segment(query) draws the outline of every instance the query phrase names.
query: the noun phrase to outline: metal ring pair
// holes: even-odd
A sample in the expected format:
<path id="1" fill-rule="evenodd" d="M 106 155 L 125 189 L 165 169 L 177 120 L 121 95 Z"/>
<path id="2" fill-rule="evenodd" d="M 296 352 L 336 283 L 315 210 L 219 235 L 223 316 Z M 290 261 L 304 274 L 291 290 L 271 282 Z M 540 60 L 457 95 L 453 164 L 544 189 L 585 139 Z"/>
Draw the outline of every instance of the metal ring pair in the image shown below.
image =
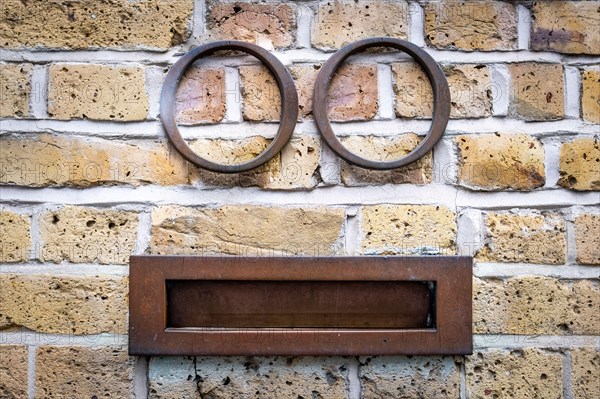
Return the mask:
<path id="1" fill-rule="evenodd" d="M 285 67 L 277 58 L 264 49 L 254 44 L 237 41 L 222 41 L 203 45 L 192 50 L 175 63 L 168 73 L 163 86 L 161 100 L 161 116 L 163 125 L 173 145 L 188 161 L 207 170 L 224 173 L 236 173 L 253 169 L 267 162 L 276 155 L 291 138 L 298 117 L 298 97 L 294 81 Z M 370 169 L 383 170 L 397 168 L 416 161 L 430 151 L 443 134 L 449 118 L 450 110 L 450 95 L 447 81 L 440 67 L 430 55 L 416 45 L 400 39 L 390 38 L 371 38 L 354 42 L 335 53 L 322 67 L 317 77 L 313 97 L 313 115 L 318 128 L 328 145 L 342 158 L 352 164 Z M 336 71 L 349 56 L 373 47 L 391 47 L 405 52 L 415 59 L 426 73 L 433 89 L 434 107 L 432 123 L 426 136 L 416 148 L 404 157 L 391 161 L 383 162 L 364 159 L 346 149 L 335 135 L 328 118 L 326 100 L 330 81 Z M 265 65 L 276 79 L 282 102 L 279 130 L 271 143 L 258 157 L 246 162 L 232 165 L 219 164 L 198 156 L 186 143 L 177 127 L 174 108 L 178 84 L 186 70 L 198 59 L 221 50 L 237 50 L 253 55 Z"/>

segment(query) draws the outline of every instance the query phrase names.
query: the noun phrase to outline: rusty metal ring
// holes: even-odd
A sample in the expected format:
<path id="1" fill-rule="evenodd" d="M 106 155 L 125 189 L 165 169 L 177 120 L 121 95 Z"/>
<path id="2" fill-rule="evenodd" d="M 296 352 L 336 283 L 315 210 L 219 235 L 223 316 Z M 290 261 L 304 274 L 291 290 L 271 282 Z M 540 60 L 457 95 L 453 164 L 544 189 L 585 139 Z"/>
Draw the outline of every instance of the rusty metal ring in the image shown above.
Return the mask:
<path id="1" fill-rule="evenodd" d="M 184 158 L 197 166 L 214 172 L 229 173 L 236 173 L 253 169 L 267 162 L 278 154 L 291 137 L 297 120 L 298 112 L 298 97 L 294 81 L 285 67 L 277 58 L 264 49 L 254 44 L 238 41 L 219 41 L 200 46 L 187 53 L 172 66 L 167 75 L 162 90 L 160 105 L 162 123 L 171 142 Z M 280 125 L 275 137 L 267 148 L 255 158 L 244 163 L 229 165 L 215 163 L 199 156 L 190 148 L 183 138 L 177 126 L 174 108 L 178 84 L 186 70 L 199 58 L 213 53 L 220 50 L 235 50 L 244 52 L 257 58 L 268 68 L 275 78 L 281 97 Z"/>
<path id="2" fill-rule="evenodd" d="M 380 170 L 386 170 L 400 167 L 414 162 L 429 152 L 441 137 L 447 125 L 450 113 L 450 92 L 446 78 L 440 67 L 430 55 L 414 44 L 400 39 L 382 37 L 361 40 L 350 44 L 337 51 L 322 67 L 317 77 L 313 94 L 313 115 L 319 130 L 330 147 L 339 156 L 352 164 L 366 168 Z M 347 150 L 335 135 L 330 124 L 327 114 L 327 105 L 326 100 L 330 81 L 336 71 L 348 57 L 369 48 L 382 46 L 391 47 L 402 51 L 413 57 L 425 71 L 433 89 L 434 106 L 432 123 L 426 137 L 415 149 L 405 156 L 395 160 L 386 162 L 369 160 L 361 157 Z"/>

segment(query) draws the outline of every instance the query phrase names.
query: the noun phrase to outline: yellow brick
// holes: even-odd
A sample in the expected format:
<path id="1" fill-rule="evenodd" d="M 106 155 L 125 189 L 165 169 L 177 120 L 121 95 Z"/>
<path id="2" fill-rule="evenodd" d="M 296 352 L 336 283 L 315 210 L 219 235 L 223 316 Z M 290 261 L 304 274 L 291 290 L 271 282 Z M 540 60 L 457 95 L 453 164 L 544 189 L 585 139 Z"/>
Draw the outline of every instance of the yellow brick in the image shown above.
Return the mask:
<path id="1" fill-rule="evenodd" d="M 501 50 L 510 50 L 515 49 L 517 36 L 517 12 L 514 4 L 500 1 L 470 1 L 466 2 L 452 0 L 448 1 L 430 1 L 425 4 L 425 32 L 427 43 L 437 48 L 458 49 L 468 51 L 480 50 L 484 51 Z"/>
<path id="2" fill-rule="evenodd" d="M 0 183 L 37 187 L 50 186 L 65 186 L 88 187 L 98 185 L 115 185 L 122 184 L 139 185 L 151 183 L 163 185 L 177 185 L 188 184 L 188 163 L 175 150 L 165 143 L 147 140 L 123 141 L 61 135 L 39 134 L 41 135 L 7 135 L 0 137 L 0 156 L 4 173 L 0 176 Z"/>
<path id="3" fill-rule="evenodd" d="M 479 351 L 466 358 L 466 376 L 467 396 L 473 398 L 509 398 L 532 399 L 559 399 L 563 397 L 562 365 L 562 354 L 534 348 L 527 348 L 528 349 L 510 351 L 499 349 Z"/>
<path id="4" fill-rule="evenodd" d="M 342 121 L 371 119 L 376 115 L 378 107 L 377 66 L 373 65 L 349 64 L 339 68 L 331 81 L 327 103 L 327 108 L 330 121 Z M 278 121 L 281 110 L 281 98 L 274 78 L 264 66 L 244 66 L 239 69 L 242 83 L 243 111 L 244 119 L 254 121 Z M 297 67 L 292 74 L 296 78 L 297 88 L 300 94 L 299 101 L 300 117 L 308 117 L 312 112 L 312 92 L 318 71 L 311 67 Z"/>
<path id="5" fill-rule="evenodd" d="M 178 124 L 184 124 L 217 123 L 221 121 L 225 115 L 226 107 L 226 96 L 224 70 L 218 69 L 198 68 L 194 67 L 187 70 L 179 84 L 176 96 L 175 111 Z"/>
<path id="6" fill-rule="evenodd" d="M 335 0 L 327 2 L 319 2 L 318 8 L 314 17 L 311 39 L 313 47 L 325 49 L 337 49 L 358 40 L 373 37 L 393 37 L 406 39 L 408 34 L 408 24 L 409 8 L 407 2 L 402 0 L 390 1 L 365 1 Z"/>
<path id="7" fill-rule="evenodd" d="M 25 399 L 28 397 L 28 350 L 26 346 L 10 345 L 0 345 L 0 359 L 2 359 L 2 363 L 0 366 L 0 397 L 4 398 Z"/>
<path id="8" fill-rule="evenodd" d="M 545 181 L 544 160 L 544 147 L 537 139 L 525 134 L 498 134 L 470 135 L 461 135 L 455 139 L 459 152 L 459 184 L 473 189 L 494 190 L 530 190 L 544 186 Z"/>
<path id="9" fill-rule="evenodd" d="M 68 347 L 50 346 L 42 346 L 37 349 L 35 389 L 37 397 L 52 398 L 133 398 L 133 358 L 128 357 L 126 349 L 119 347 L 90 347 L 72 346 Z"/>
<path id="10" fill-rule="evenodd" d="M 116 210 L 103 210 L 73 206 L 66 206 L 60 209 L 47 211 L 42 214 L 40 222 L 40 234 L 43 245 L 39 260 L 46 262 L 60 262 L 64 260 L 76 263 L 97 262 L 103 264 L 127 264 L 136 244 L 137 236 L 138 216 L 137 212 Z"/>
<path id="11" fill-rule="evenodd" d="M 575 235 L 577 254 L 577 262 L 583 264 L 600 265 L 600 215 L 586 214 L 578 216 L 575 220 Z"/>
<path id="12" fill-rule="evenodd" d="M 0 66 L 0 117 L 18 117 L 26 117 L 30 115 L 29 106 L 31 89 L 30 76 L 32 68 L 30 64 L 2 64 Z"/>
<path id="13" fill-rule="evenodd" d="M 207 26 L 208 31 L 205 37 L 206 41 L 227 40 L 238 40 L 250 42 L 269 47 L 284 48 L 292 46 L 295 42 L 296 23 L 295 8 L 292 4 L 271 2 L 266 3 L 237 1 L 239 2 L 207 2 L 208 8 Z"/>
<path id="14" fill-rule="evenodd" d="M 600 124 L 600 70 L 587 70 L 582 73 L 582 96 L 581 100 L 582 104 L 582 115 L 584 120 L 593 123 Z"/>
<path id="15" fill-rule="evenodd" d="M 443 67 L 450 88 L 451 118 L 478 118 L 490 116 L 492 112 L 492 85 L 489 68 L 485 65 L 469 64 L 454 64 Z M 392 64 L 393 80 L 393 85 L 395 96 L 395 109 L 397 117 L 414 118 L 431 118 L 433 110 L 433 94 L 430 82 L 425 73 L 416 62 L 398 63 Z"/>
<path id="16" fill-rule="evenodd" d="M 511 87 L 512 93 L 511 98 L 516 116 L 529 121 L 539 121 L 560 119 L 564 117 L 564 87 L 563 66 L 559 64 L 539 64 L 531 62 L 512 64 L 508 66 L 512 80 Z"/>
<path id="17" fill-rule="evenodd" d="M 137 67 L 110 66 L 95 64 L 54 64 L 49 69 L 48 113 L 52 118 L 64 120 L 81 118 L 97 120 L 137 121 L 146 119 L 148 112 L 148 100 L 145 87 L 144 69 Z"/>
<path id="18" fill-rule="evenodd" d="M 486 222 L 488 237 L 486 244 L 476 256 L 479 261 L 504 262 L 513 262 L 557 264 L 563 264 L 565 260 L 566 249 L 565 226 L 564 220 L 558 215 L 546 213 L 525 215 L 497 212 L 490 212 L 486 218 Z"/>
<path id="19" fill-rule="evenodd" d="M 373 357 L 361 358 L 360 375 L 363 398 L 460 398 L 460 366 L 458 358 L 456 360 L 451 357 L 434 357 L 419 356 L 415 357 Z"/>
<path id="20" fill-rule="evenodd" d="M 246 172 L 230 174 L 215 173 L 199 168 L 191 168 L 190 177 L 191 181 L 197 181 L 206 186 L 219 186 L 223 187 L 240 186 L 244 187 L 257 186 L 267 189 L 284 190 L 311 189 L 319 183 L 318 175 L 320 154 L 320 141 L 316 138 L 307 136 L 292 139 L 284 147 L 281 152 L 264 165 Z M 222 164 L 237 164 L 248 161 L 259 155 L 271 142 L 260 135 L 246 139 L 238 140 L 221 140 L 201 139 L 194 141 L 190 145 L 196 153 L 206 159 Z"/>
<path id="21" fill-rule="evenodd" d="M 584 138 L 576 139 L 569 143 L 565 143 L 561 146 L 560 153 L 560 162 L 559 166 L 560 178 L 557 185 L 566 188 L 583 191 L 600 190 L 600 144 L 596 136 L 593 138 Z"/>
<path id="22" fill-rule="evenodd" d="M 600 328 L 600 316 L 596 313 L 600 303 L 600 294 L 598 281 L 592 280 L 561 281 L 554 278 L 538 276 L 522 276 L 505 280 L 483 279 L 474 279 L 473 308 L 474 332 L 482 334 L 551 335 L 595 335 Z"/>
<path id="23" fill-rule="evenodd" d="M 0 213 L 0 235 L 2 238 L 0 245 L 0 262 L 20 262 L 29 260 L 29 251 L 31 246 L 30 225 L 30 217 L 26 215 L 17 214 L 13 212 L 2 210 Z"/>
<path id="24" fill-rule="evenodd" d="M 347 361 L 343 358 L 335 357 L 196 357 L 196 367 L 198 378 L 198 393 L 200 397 L 211 398 L 268 398 L 287 399 L 308 398 L 347 399 Z"/>
<path id="25" fill-rule="evenodd" d="M 59 1 L 41 1 L 25 2 L 17 0 L 3 0 L 0 10 L 0 47 L 9 48 L 38 47 L 75 49 L 98 48 L 102 47 L 147 48 L 164 50 L 184 42 L 190 34 L 190 25 L 193 8 L 193 0 L 144 0 L 133 2 L 126 0 L 73 1 L 66 3 Z"/>
<path id="26" fill-rule="evenodd" d="M 362 207 L 362 222 L 361 229 L 363 253 L 401 254 L 426 253 L 437 253 L 442 252 L 446 254 L 455 252 L 456 234 L 456 215 L 446 207 L 429 205 L 377 205 Z"/>
<path id="27" fill-rule="evenodd" d="M 0 274 L 0 314 L 4 315 L 10 320 L 12 325 L 21 326 L 36 332 L 66 334 L 92 334 L 103 333 L 126 334 L 127 312 L 127 277 L 100 275 L 88 277 L 47 275 Z"/>
<path id="28" fill-rule="evenodd" d="M 240 254 L 251 256 L 276 254 L 291 255 L 297 254 L 314 255 L 329 255 L 344 252 L 340 247 L 339 240 L 344 221 L 345 214 L 342 208 L 280 207 L 229 205 L 216 208 L 188 208 L 173 206 L 164 206 L 154 209 L 152 213 L 152 233 L 150 250 L 152 254 L 209 254 L 213 253 Z"/>
<path id="29" fill-rule="evenodd" d="M 573 54 L 587 54 L 600 55 L 600 35 L 597 28 L 600 24 L 600 15 L 597 2 L 593 1 L 534 1 L 532 10 L 531 48 L 535 50 L 552 51 Z"/>
<path id="30" fill-rule="evenodd" d="M 416 162 L 394 170 L 379 171 L 353 166 L 342 160 L 341 174 L 342 182 L 348 186 L 361 186 L 383 184 L 399 184 L 403 183 L 422 184 L 430 183 L 432 178 L 432 156 L 430 152 Z M 403 157 L 415 148 L 422 141 L 414 132 L 394 137 L 360 136 L 351 136 L 341 140 L 344 146 L 350 151 L 367 159 L 388 162 Z"/>
<path id="31" fill-rule="evenodd" d="M 572 373 L 573 399 L 587 399 L 596 397 L 600 390 L 600 354 L 598 348 L 590 347 L 585 347 L 581 348 L 576 348 L 571 350 Z"/>

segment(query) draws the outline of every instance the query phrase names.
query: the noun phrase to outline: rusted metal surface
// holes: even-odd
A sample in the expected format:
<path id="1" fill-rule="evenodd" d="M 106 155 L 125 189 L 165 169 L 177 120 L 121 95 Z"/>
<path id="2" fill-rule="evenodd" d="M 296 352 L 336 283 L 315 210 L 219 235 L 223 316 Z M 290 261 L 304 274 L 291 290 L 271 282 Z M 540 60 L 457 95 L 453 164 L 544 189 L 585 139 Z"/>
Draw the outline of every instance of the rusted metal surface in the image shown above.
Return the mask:
<path id="1" fill-rule="evenodd" d="M 451 99 L 448 84 L 444 73 L 432 57 L 419 47 L 407 41 L 393 38 L 371 38 L 354 42 L 340 50 L 330 57 L 320 70 L 316 80 L 313 95 L 313 115 L 319 130 L 327 143 L 337 155 L 352 164 L 369 169 L 384 170 L 396 168 L 415 162 L 429 152 L 441 137 L 446 127 L 450 113 Z M 431 125 L 426 137 L 414 150 L 405 156 L 391 161 L 378 161 L 365 159 L 346 149 L 333 132 L 327 113 L 327 98 L 330 81 L 337 70 L 349 56 L 373 47 L 391 47 L 409 54 L 423 69 L 427 75 L 433 90 L 433 117 Z"/>
<path id="2" fill-rule="evenodd" d="M 298 98 L 294 81 L 285 67 L 277 58 L 264 49 L 254 44 L 237 41 L 219 41 L 200 46 L 187 53 L 172 66 L 167 75 L 162 90 L 160 108 L 162 123 L 171 142 L 184 158 L 197 166 L 211 171 L 225 173 L 236 173 L 246 171 L 257 167 L 267 162 L 280 152 L 283 147 L 289 140 L 293 132 L 298 117 Z M 197 60 L 202 57 L 208 56 L 220 50 L 233 50 L 245 52 L 259 59 L 269 70 L 276 80 L 281 97 L 281 109 L 279 129 L 274 139 L 266 149 L 256 157 L 246 162 L 232 165 L 219 164 L 200 157 L 189 147 L 183 138 L 177 126 L 175 115 L 175 106 L 177 87 L 186 70 Z"/>
<path id="3" fill-rule="evenodd" d="M 129 350 L 131 355 L 299 355 L 470 354 L 472 350 L 472 313 L 471 309 L 472 261 L 471 257 L 272 257 L 258 258 L 206 256 L 132 256 L 130 263 L 130 317 Z"/>
<path id="4" fill-rule="evenodd" d="M 167 327 L 173 327 L 274 328 L 427 328 L 433 320 L 432 296 L 428 284 L 424 282 L 386 281 L 367 282 L 347 281 L 278 281 L 200 280 L 172 280 L 167 283 Z"/>

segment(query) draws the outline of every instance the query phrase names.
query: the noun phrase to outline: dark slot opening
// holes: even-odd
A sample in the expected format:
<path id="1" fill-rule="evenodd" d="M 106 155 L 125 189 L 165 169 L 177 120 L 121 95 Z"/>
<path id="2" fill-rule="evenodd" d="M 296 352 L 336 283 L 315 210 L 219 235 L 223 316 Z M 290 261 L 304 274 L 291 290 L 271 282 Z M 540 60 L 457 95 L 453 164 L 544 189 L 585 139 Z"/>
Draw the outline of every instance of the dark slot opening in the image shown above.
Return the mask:
<path id="1" fill-rule="evenodd" d="M 201 327 L 244 328 L 363 328 L 433 328 L 435 324 L 435 282 L 391 281 L 263 281 L 219 280 L 167 280 L 167 328 Z"/>

